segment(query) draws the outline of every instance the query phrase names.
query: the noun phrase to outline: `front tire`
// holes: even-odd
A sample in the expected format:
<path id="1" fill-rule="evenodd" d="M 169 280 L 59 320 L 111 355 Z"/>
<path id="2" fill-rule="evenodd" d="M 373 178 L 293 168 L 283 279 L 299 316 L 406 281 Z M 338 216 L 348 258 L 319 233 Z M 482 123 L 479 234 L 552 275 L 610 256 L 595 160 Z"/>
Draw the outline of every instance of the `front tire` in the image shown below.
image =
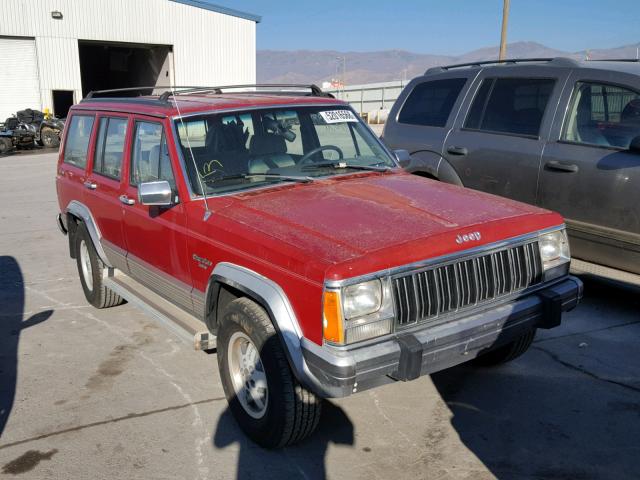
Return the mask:
<path id="1" fill-rule="evenodd" d="M 95 307 L 101 309 L 119 305 L 125 302 L 123 299 L 109 288 L 103 285 L 103 273 L 106 267 L 97 254 L 94 246 L 85 225 L 82 223 L 78 225 L 75 242 L 75 253 L 81 284 L 86 298 L 89 303 Z"/>
<path id="2" fill-rule="evenodd" d="M 217 356 L 220 375 L 229 407 L 238 424 L 248 437 L 265 448 L 279 448 L 299 442 L 313 432 L 318 424 L 321 412 L 321 400 L 298 383 L 290 367 L 278 335 L 266 311 L 252 300 L 243 297 L 233 300 L 223 309 L 217 339 Z"/>
<path id="3" fill-rule="evenodd" d="M 509 362 L 524 354 L 530 347 L 535 337 L 536 330 L 532 328 L 532 330 L 513 341 L 507 344 L 479 355 L 474 361 L 477 365 L 484 366 L 494 366 Z"/>
<path id="4" fill-rule="evenodd" d="M 12 150 L 13 146 L 13 144 L 11 140 L 5 137 L 1 137 L 0 140 L 0 155 L 6 154 L 7 153 Z"/>

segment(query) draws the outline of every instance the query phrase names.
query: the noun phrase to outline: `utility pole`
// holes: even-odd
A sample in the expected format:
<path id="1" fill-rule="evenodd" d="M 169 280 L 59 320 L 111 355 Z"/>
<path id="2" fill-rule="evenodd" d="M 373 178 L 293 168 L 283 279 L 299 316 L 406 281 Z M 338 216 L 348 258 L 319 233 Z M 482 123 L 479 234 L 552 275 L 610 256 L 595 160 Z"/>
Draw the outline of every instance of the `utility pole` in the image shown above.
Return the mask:
<path id="1" fill-rule="evenodd" d="M 508 20 L 509 14 L 510 0 L 504 0 L 503 9 L 502 27 L 501 32 L 501 37 L 499 55 L 499 60 L 504 60 L 506 57 L 507 30 Z"/>
<path id="2" fill-rule="evenodd" d="M 341 60 L 342 62 L 342 93 L 344 97 L 344 93 L 346 70 L 346 56 L 339 56 L 337 57 L 336 58 L 336 71 L 337 73 L 339 66 Z"/>

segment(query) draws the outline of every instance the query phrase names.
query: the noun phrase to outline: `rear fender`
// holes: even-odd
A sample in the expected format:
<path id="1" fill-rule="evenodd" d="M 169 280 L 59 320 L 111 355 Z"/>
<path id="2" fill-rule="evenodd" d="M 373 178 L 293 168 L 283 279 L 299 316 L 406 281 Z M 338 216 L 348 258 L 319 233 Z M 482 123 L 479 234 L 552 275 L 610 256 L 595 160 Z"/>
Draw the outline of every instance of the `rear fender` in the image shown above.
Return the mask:
<path id="1" fill-rule="evenodd" d="M 438 180 L 460 186 L 463 186 L 462 181 L 453 167 L 445 158 L 433 152 L 427 151 L 417 151 L 411 154 L 412 161 L 406 170 L 410 173 L 434 178 Z"/>
<path id="2" fill-rule="evenodd" d="M 99 229 L 88 207 L 80 202 L 72 200 L 68 205 L 65 211 L 66 214 L 72 215 L 82 221 L 85 225 L 98 255 L 104 264 L 109 267 L 113 267 L 112 266 L 107 257 L 102 246 L 101 239 L 102 237 Z M 74 236 L 70 235 L 70 242 L 73 237 Z"/>

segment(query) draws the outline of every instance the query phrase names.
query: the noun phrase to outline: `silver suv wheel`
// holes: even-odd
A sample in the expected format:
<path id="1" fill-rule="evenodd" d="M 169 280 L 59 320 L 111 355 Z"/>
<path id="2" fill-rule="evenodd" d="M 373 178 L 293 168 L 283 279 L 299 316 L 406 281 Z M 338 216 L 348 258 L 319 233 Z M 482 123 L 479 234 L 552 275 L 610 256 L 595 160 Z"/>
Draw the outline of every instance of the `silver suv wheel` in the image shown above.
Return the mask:
<path id="1" fill-rule="evenodd" d="M 266 373 L 257 348 L 247 335 L 242 332 L 235 332 L 230 339 L 228 351 L 228 364 L 229 372 L 237 398 L 243 408 L 252 418 L 259 419 L 265 415 L 268 403 L 268 389 Z"/>
<path id="2" fill-rule="evenodd" d="M 89 290 L 93 291 L 93 274 L 91 262 L 88 248 L 86 243 L 84 239 L 82 239 L 80 245 L 80 261 L 82 270 L 82 274 L 86 285 Z"/>

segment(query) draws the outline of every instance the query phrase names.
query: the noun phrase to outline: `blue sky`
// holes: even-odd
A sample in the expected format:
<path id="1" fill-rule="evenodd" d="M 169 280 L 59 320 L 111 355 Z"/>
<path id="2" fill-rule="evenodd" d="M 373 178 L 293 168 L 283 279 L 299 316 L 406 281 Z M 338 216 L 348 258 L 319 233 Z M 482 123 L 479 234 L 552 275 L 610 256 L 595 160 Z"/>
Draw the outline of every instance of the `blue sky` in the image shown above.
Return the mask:
<path id="1" fill-rule="evenodd" d="M 258 49 L 292 50 L 296 49 L 358 51 L 401 49 L 422 53 L 457 54 L 499 43 L 503 0 L 388 0 L 384 1 L 340 0 L 303 1 L 285 0 L 270 1 L 258 0 L 212 0 L 221 5 L 261 15 L 263 19 L 257 30 Z M 511 0 L 511 10 L 508 41 L 535 41 L 560 50 L 577 51 L 589 48 L 609 48 L 640 42 L 640 0 Z"/>

